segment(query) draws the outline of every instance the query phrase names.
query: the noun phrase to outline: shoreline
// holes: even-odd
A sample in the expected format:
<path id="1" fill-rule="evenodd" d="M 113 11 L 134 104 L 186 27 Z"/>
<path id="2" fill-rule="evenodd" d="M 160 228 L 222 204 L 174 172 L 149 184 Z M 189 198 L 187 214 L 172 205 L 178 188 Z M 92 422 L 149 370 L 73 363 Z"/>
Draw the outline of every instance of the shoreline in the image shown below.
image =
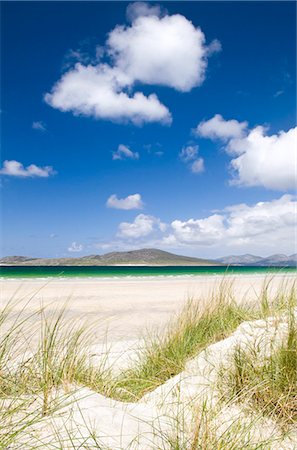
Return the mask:
<path id="1" fill-rule="evenodd" d="M 296 279 L 297 271 L 296 269 L 296 273 L 291 273 L 294 271 L 286 271 L 278 272 L 273 271 L 249 273 L 221 273 L 181 274 L 176 275 L 172 274 L 148 275 L 121 275 L 99 276 L 88 276 L 84 275 L 80 276 L 56 276 L 36 277 L 32 276 L 24 277 L 10 277 L 0 276 L 0 282 L 40 282 L 44 281 L 55 282 L 85 282 L 89 283 L 91 282 L 128 281 L 137 281 L 135 280 L 144 281 L 164 281 L 168 279 L 185 280 L 201 280 L 205 278 L 218 279 L 245 277 L 243 278 L 254 278 L 289 277 L 287 278 L 295 277 Z"/>
<path id="2" fill-rule="evenodd" d="M 171 279 L 200 279 L 204 277 L 211 277 L 209 278 L 220 277 L 232 278 L 241 277 L 256 277 L 297 276 L 297 268 L 293 267 L 285 267 L 239 266 L 225 267 L 225 270 L 221 270 L 223 267 L 216 266 L 220 270 L 215 271 L 207 270 L 210 266 L 203 266 L 203 271 L 188 271 L 188 273 L 183 271 L 179 272 L 177 268 L 174 272 L 175 266 L 165 266 L 173 271 L 165 273 L 150 271 L 150 269 L 158 269 L 162 266 L 138 266 L 141 268 L 145 267 L 148 272 L 128 273 L 122 272 L 116 273 L 116 272 L 92 274 L 93 273 L 63 273 L 63 270 L 59 273 L 34 273 L 24 276 L 23 274 L 14 276 L 16 274 L 1 274 L 1 267 L 0 270 L 0 282 L 6 282 L 10 280 L 14 282 L 21 281 L 53 281 L 57 280 L 75 282 L 85 280 L 88 282 L 97 281 L 132 280 L 148 280 L 152 281 L 160 279 L 162 280 Z M 121 268 L 127 266 L 107 266 L 110 267 L 117 267 Z M 80 268 L 79 266 L 73 266 L 76 270 Z"/>

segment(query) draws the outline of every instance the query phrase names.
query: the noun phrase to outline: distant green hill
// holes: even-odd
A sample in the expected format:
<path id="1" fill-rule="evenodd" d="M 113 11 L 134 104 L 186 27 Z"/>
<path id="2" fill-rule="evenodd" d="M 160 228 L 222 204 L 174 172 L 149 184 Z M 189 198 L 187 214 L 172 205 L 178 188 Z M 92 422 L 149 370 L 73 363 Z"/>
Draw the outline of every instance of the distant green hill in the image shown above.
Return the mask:
<path id="1" fill-rule="evenodd" d="M 76 258 L 32 258 L 21 256 L 11 256 L 0 259 L 0 265 L 6 265 L 47 266 L 98 266 L 121 265 L 167 265 L 176 266 L 180 265 L 189 266 L 201 266 L 222 265 L 216 261 L 178 255 L 157 249 L 141 249 L 139 250 L 135 250 L 123 252 L 112 252 L 101 255 L 93 255 Z"/>

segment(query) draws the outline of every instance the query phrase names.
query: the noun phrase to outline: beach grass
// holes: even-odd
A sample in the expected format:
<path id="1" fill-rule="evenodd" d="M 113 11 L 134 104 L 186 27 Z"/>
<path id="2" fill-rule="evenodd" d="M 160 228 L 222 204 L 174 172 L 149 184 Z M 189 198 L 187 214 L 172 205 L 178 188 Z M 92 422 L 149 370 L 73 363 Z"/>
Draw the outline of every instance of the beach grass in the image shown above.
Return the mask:
<path id="1" fill-rule="evenodd" d="M 229 336 L 242 322 L 264 318 L 272 314 L 278 314 L 287 309 L 288 297 L 292 297 L 291 304 L 295 300 L 294 293 L 296 289 L 283 285 L 273 298 L 269 298 L 269 289 L 271 278 L 264 281 L 258 301 L 254 304 L 248 301 L 238 304 L 234 297 L 232 281 L 223 280 L 218 289 L 212 292 L 207 300 L 190 298 L 177 316 L 173 318 L 164 331 L 158 334 L 147 333 L 144 346 L 140 351 L 138 364 L 123 373 L 115 380 L 110 380 L 107 373 L 98 372 L 93 367 L 80 374 L 78 381 L 96 391 L 122 401 L 138 401 L 142 396 L 156 388 L 183 370 L 188 359 L 196 355 L 210 345 Z"/>
<path id="2" fill-rule="evenodd" d="M 258 410 L 265 414 L 274 418 L 285 429 L 289 427 L 297 422 L 297 325 L 294 310 L 296 306 L 296 297 L 293 290 L 288 298 L 287 308 L 288 330 L 287 339 L 277 345 L 272 345 L 265 356 L 263 361 L 258 358 L 259 349 L 261 342 L 257 344 L 258 349 L 254 347 L 250 348 L 237 347 L 234 353 L 234 362 L 228 370 L 223 369 L 221 379 L 221 386 L 224 392 L 225 398 L 234 398 L 236 401 L 248 403 L 253 410 Z"/>
<path id="3" fill-rule="evenodd" d="M 187 360 L 197 354 L 207 346 L 224 338 L 233 332 L 242 321 L 254 318 L 255 314 L 250 308 L 244 305 L 240 306 L 236 304 L 232 295 L 232 286 L 224 282 L 217 293 L 213 293 L 210 301 L 206 304 L 190 298 L 182 310 L 169 324 L 165 332 L 155 335 L 148 335 L 145 345 L 141 352 L 139 364 L 135 367 L 123 374 L 116 384 L 115 396 L 123 401 L 137 401 L 147 392 L 151 391 L 182 371 Z"/>
<path id="4" fill-rule="evenodd" d="M 190 298 L 181 311 L 160 334 L 147 334 L 145 345 L 139 352 L 139 361 L 129 369 L 115 376 L 110 369 L 106 369 L 104 363 L 94 366 L 86 349 L 92 344 L 92 325 L 82 325 L 65 318 L 66 305 L 61 309 L 47 311 L 44 307 L 33 313 L 36 317 L 36 326 L 29 334 L 39 333 L 38 347 L 32 352 L 28 331 L 28 324 L 33 315 L 14 314 L 12 301 L 0 311 L 0 324 L 2 331 L 0 337 L 0 418 L 2 429 L 0 436 L 0 448 L 8 448 L 34 424 L 56 411 L 63 402 L 52 394 L 62 387 L 66 397 L 68 388 L 85 386 L 105 396 L 126 402 L 135 402 L 183 370 L 187 361 L 212 344 L 227 337 L 244 321 L 262 319 L 272 315 L 288 314 L 289 328 L 288 338 L 262 365 L 258 366 L 255 352 L 236 349 L 233 366 L 222 378 L 224 384 L 223 395 L 235 402 L 247 401 L 268 415 L 272 415 L 285 426 L 297 420 L 296 396 L 297 374 L 297 330 L 293 310 L 296 305 L 295 286 L 283 285 L 273 297 L 269 290 L 270 280 L 266 280 L 257 303 L 247 301 L 237 304 L 233 291 L 232 282 L 224 280 L 217 291 L 212 292 L 207 300 Z M 194 450 L 202 448 L 236 449 L 235 443 L 240 441 L 243 431 L 231 430 L 219 438 L 208 426 L 209 413 L 206 408 L 197 413 L 197 426 L 190 442 L 182 443 L 177 439 L 171 439 L 170 448 L 177 450 L 184 448 Z M 10 326 L 4 327 L 9 320 Z"/>

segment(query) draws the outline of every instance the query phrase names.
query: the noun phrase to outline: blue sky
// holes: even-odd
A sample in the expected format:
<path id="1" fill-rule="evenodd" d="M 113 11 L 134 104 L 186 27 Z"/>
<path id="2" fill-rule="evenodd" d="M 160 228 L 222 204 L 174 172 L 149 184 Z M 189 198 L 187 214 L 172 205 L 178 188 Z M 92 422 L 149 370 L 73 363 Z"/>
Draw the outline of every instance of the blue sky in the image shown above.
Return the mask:
<path id="1" fill-rule="evenodd" d="M 294 227 L 296 212 L 295 184 L 296 142 L 296 6 L 294 2 L 223 2 L 175 2 L 153 3 L 101 2 L 2 2 L 2 152 L 1 189 L 3 220 L 1 254 L 6 255 L 24 255 L 47 257 L 76 256 L 145 247 L 156 247 L 184 254 L 206 257 L 218 257 L 224 254 L 256 253 L 262 255 L 295 252 Z"/>

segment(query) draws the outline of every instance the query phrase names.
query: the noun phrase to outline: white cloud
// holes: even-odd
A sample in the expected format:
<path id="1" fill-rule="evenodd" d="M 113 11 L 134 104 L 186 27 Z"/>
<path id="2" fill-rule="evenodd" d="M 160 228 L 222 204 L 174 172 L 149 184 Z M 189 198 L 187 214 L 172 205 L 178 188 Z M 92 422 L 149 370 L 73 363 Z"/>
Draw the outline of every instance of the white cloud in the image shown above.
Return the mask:
<path id="1" fill-rule="evenodd" d="M 276 253 L 283 253 L 290 254 L 294 252 L 294 242 L 296 248 L 297 202 L 295 196 L 286 194 L 279 198 L 270 201 L 260 202 L 251 205 L 245 204 L 237 204 L 233 205 L 204 217 L 191 218 L 187 220 L 177 219 L 168 224 L 163 223 L 160 218 L 148 215 L 141 214 L 136 217 L 133 222 L 122 222 L 119 226 L 116 240 L 109 241 L 108 245 L 118 249 L 137 248 L 141 246 L 174 249 L 184 248 L 186 254 L 193 253 L 196 257 L 202 254 L 206 257 L 217 257 L 224 254 L 254 253 L 266 256 Z"/>
<path id="2" fill-rule="evenodd" d="M 179 154 L 180 159 L 185 163 L 190 163 L 189 167 L 193 174 L 194 173 L 199 174 L 197 173 L 202 173 L 204 170 L 204 162 L 203 158 L 198 158 L 199 146 L 197 145 L 190 145 L 188 146 L 184 146 Z"/>
<path id="3" fill-rule="evenodd" d="M 125 238 L 136 239 L 148 236 L 155 231 L 165 231 L 165 225 L 159 219 L 149 215 L 139 214 L 133 222 L 123 222 L 119 225 L 118 230 L 117 236 Z"/>
<path id="4" fill-rule="evenodd" d="M 199 158 L 193 162 L 192 163 L 190 167 L 192 172 L 195 173 L 202 173 L 204 170 L 204 162 L 203 158 Z"/>
<path id="5" fill-rule="evenodd" d="M 264 127 L 259 126 L 251 130 L 247 137 L 236 140 L 231 140 L 228 146 L 229 150 L 238 155 L 240 155 L 231 160 L 231 166 L 234 172 L 234 177 L 231 184 L 247 186 L 264 186 L 265 188 L 284 191 L 291 189 L 296 189 L 297 185 L 297 127 L 291 129 L 286 132 L 282 131 L 277 135 L 266 136 Z"/>
<path id="6" fill-rule="evenodd" d="M 133 152 L 128 146 L 121 144 L 118 146 L 118 150 L 112 154 L 112 159 L 115 160 L 132 159 L 136 160 L 139 159 L 139 153 L 137 152 Z"/>
<path id="7" fill-rule="evenodd" d="M 251 206 L 244 204 L 238 204 L 227 208 L 218 214 L 214 214 L 204 218 L 185 220 L 187 221 L 177 220 L 173 221 L 170 226 L 171 233 L 162 239 L 163 244 L 173 247 L 184 246 L 208 246 L 230 248 L 242 248 L 246 251 L 252 251 L 253 248 L 259 251 L 261 248 L 271 252 L 277 248 L 277 251 L 288 248 L 288 245 L 292 249 L 296 227 L 296 213 L 297 203 L 294 197 L 290 195 L 284 195 L 280 198 L 275 200 L 264 202 L 259 202 Z"/>
<path id="8" fill-rule="evenodd" d="M 127 18 L 131 23 L 139 17 L 151 16 L 151 15 L 159 17 L 161 16 L 161 9 L 160 5 L 151 5 L 145 2 L 133 2 L 128 5 L 126 13 Z"/>
<path id="9" fill-rule="evenodd" d="M 220 52 L 222 50 L 222 46 L 220 41 L 216 39 L 215 39 L 208 45 L 207 50 L 207 55 L 210 56 L 213 54 Z"/>
<path id="10" fill-rule="evenodd" d="M 273 97 L 276 98 L 284 94 L 284 90 L 279 90 L 277 91 L 273 94 Z"/>
<path id="11" fill-rule="evenodd" d="M 290 129 L 286 132 L 282 131 L 275 135 L 267 136 L 267 129 L 262 126 L 258 126 L 250 130 L 247 127 L 247 122 L 239 122 L 236 120 L 231 120 L 225 121 L 220 114 L 216 114 L 213 118 L 205 122 L 201 122 L 198 126 L 196 132 L 199 136 L 223 140 L 225 144 L 225 149 L 228 154 L 233 157 L 230 164 L 233 174 L 232 184 L 246 186 L 262 186 L 268 189 L 284 191 L 297 188 L 297 127 Z"/>
<path id="12" fill-rule="evenodd" d="M 22 177 L 37 177 L 46 178 L 56 173 L 51 166 L 40 167 L 33 164 L 30 165 L 25 168 L 22 163 L 14 160 L 5 160 L 1 169 L 0 174 L 9 176 Z"/>
<path id="13" fill-rule="evenodd" d="M 140 125 L 146 122 L 159 122 L 169 124 L 171 121 L 171 116 L 167 108 L 161 104 L 156 95 L 152 94 L 146 97 L 143 93 L 139 92 L 130 95 L 122 89 L 128 84 L 126 76 L 115 69 L 111 68 L 105 64 L 101 64 L 97 66 L 87 65 L 87 66 L 77 63 L 74 68 L 65 73 L 60 80 L 56 83 L 51 92 L 45 95 L 45 101 L 53 107 L 65 112 L 70 111 L 77 115 L 82 115 L 119 122 L 131 122 L 136 125 Z"/>
<path id="14" fill-rule="evenodd" d="M 190 219 L 186 221 L 174 220 L 171 224 L 171 228 L 173 232 L 173 236 L 176 242 L 187 244 L 196 244 L 211 245 L 215 241 L 222 238 L 224 230 L 223 220 L 225 219 L 221 216 L 216 214 L 203 219 Z"/>
<path id="15" fill-rule="evenodd" d="M 128 76 L 132 82 L 137 81 L 145 84 L 169 86 L 183 92 L 190 91 L 193 87 L 203 84 L 207 62 L 207 48 L 204 35 L 200 28 L 195 28 L 193 24 L 182 15 L 177 14 L 171 16 L 159 17 L 155 15 L 138 16 L 134 21 L 131 27 L 118 26 L 109 34 L 107 45 L 116 67 Z"/>
<path id="16" fill-rule="evenodd" d="M 46 131 L 46 124 L 44 122 L 40 121 L 34 121 L 32 124 L 32 128 L 36 130 L 42 131 Z"/>
<path id="17" fill-rule="evenodd" d="M 180 159 L 184 162 L 188 162 L 194 160 L 198 156 L 198 152 L 199 148 L 198 145 L 190 145 L 188 146 L 184 146 L 179 154 Z"/>
<path id="18" fill-rule="evenodd" d="M 125 198 L 121 199 L 118 198 L 116 194 L 112 194 L 108 199 L 106 203 L 107 207 L 110 208 L 126 210 L 138 209 L 142 209 L 143 205 L 142 199 L 140 194 L 136 194 L 130 195 Z"/>
<path id="19" fill-rule="evenodd" d="M 79 244 L 76 242 L 74 240 L 68 248 L 68 252 L 81 252 L 83 249 L 83 245 L 81 244 Z"/>
<path id="20" fill-rule="evenodd" d="M 203 137 L 213 139 L 218 139 L 227 140 L 233 138 L 240 138 L 244 134 L 248 124 L 247 122 L 239 122 L 236 120 L 225 120 L 220 114 L 216 114 L 214 117 L 206 121 L 202 121 L 197 127 L 194 131 L 196 135 Z"/>
<path id="21" fill-rule="evenodd" d="M 189 91 L 194 87 L 202 84 L 205 77 L 208 56 L 220 47 L 218 41 L 213 42 L 209 49 L 205 44 L 205 37 L 200 28 L 195 28 L 193 24 L 183 16 L 178 14 L 161 16 L 160 7 L 140 2 L 129 5 L 127 12 L 129 18 L 133 23 L 129 26 L 117 26 L 110 32 L 104 49 L 99 49 L 110 57 L 110 64 L 93 61 L 87 64 L 84 54 L 84 59 L 77 62 L 73 68 L 67 71 L 53 87 L 51 93 L 45 94 L 45 101 L 53 107 L 63 111 L 70 111 L 77 115 L 91 116 L 96 118 L 120 122 L 131 122 L 137 126 L 147 122 L 159 122 L 165 124 L 170 124 L 172 119 L 168 108 L 161 103 L 155 94 L 146 96 L 141 92 L 132 92 L 135 84 L 161 85 L 168 86 L 183 92 Z"/>

